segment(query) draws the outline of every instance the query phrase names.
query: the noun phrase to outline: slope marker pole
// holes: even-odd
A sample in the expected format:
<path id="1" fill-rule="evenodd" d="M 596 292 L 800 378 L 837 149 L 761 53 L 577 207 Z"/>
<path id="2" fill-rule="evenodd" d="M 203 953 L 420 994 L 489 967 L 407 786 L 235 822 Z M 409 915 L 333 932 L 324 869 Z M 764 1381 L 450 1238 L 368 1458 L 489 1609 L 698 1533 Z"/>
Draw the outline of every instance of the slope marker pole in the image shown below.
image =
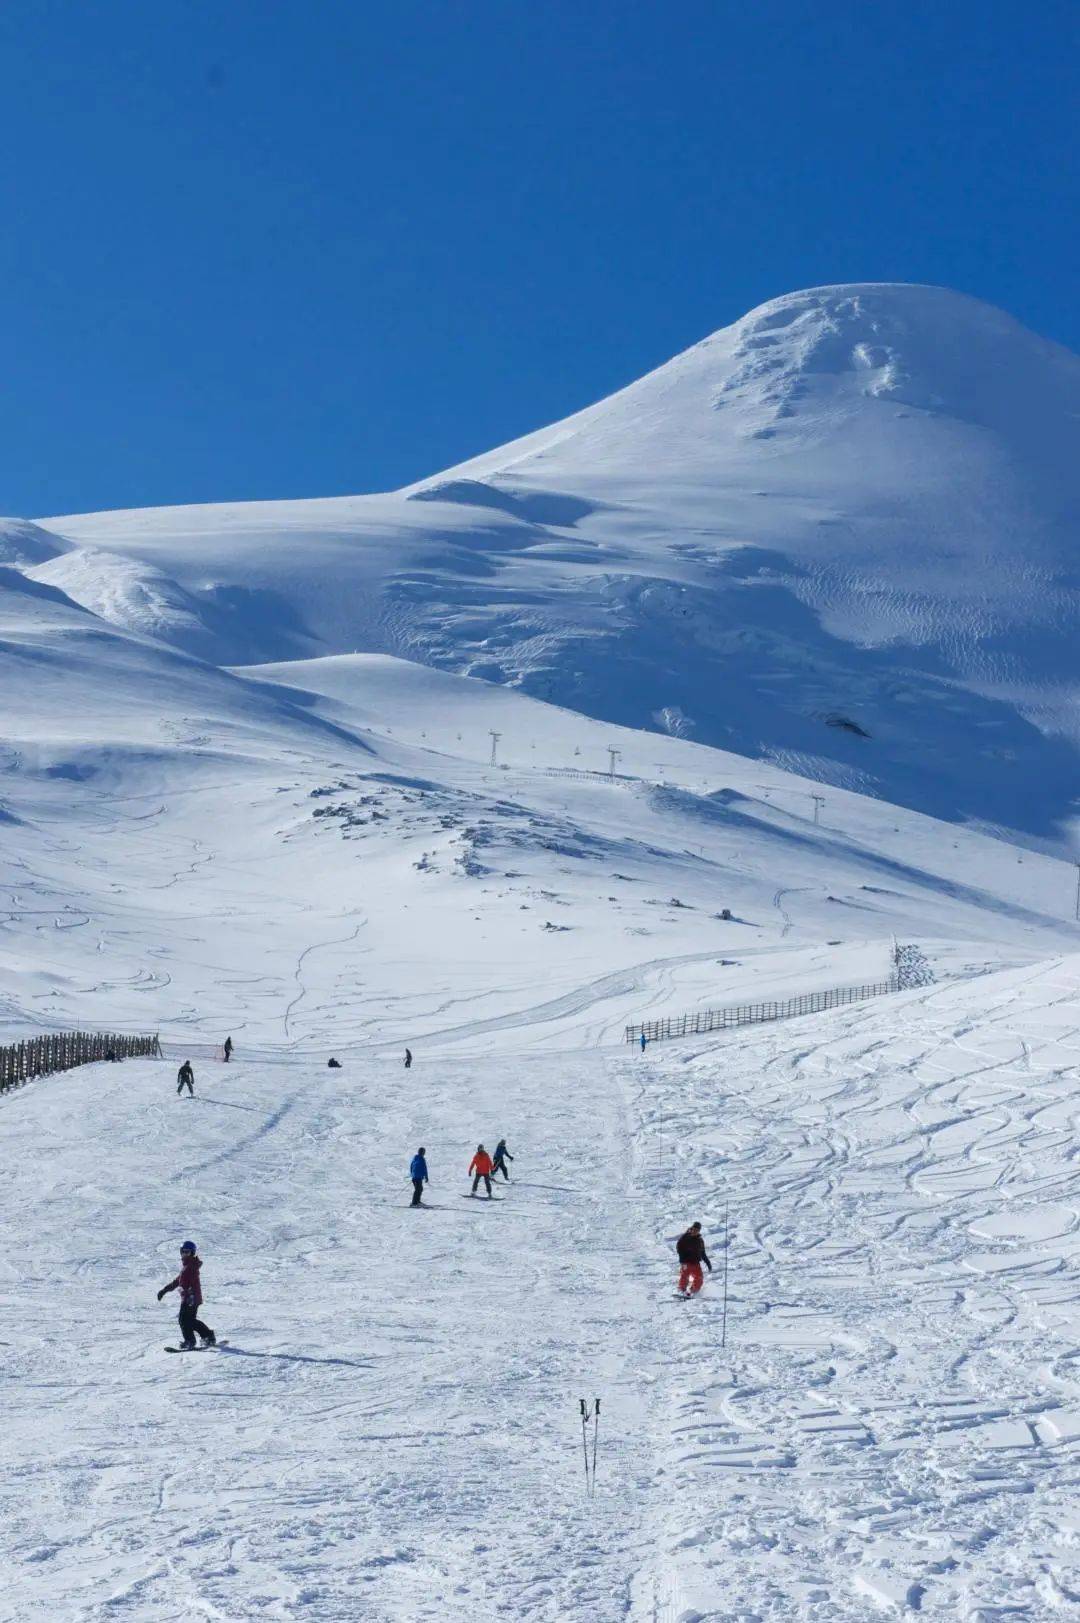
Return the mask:
<path id="1" fill-rule="evenodd" d="M 722 1330 L 721 1348 L 726 1348 L 726 1331 L 728 1296 L 728 1268 L 729 1246 L 729 1203 L 725 1201 L 724 1254 L 723 1287 Z"/>

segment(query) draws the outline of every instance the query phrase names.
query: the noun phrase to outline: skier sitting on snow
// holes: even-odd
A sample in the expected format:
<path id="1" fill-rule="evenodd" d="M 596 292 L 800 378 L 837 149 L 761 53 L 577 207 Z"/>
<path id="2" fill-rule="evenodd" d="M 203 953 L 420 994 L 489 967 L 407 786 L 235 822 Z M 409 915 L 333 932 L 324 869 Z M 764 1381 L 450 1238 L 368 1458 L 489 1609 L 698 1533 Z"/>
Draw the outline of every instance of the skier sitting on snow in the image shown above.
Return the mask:
<path id="1" fill-rule="evenodd" d="M 164 1295 L 178 1289 L 180 1293 L 180 1307 L 178 1316 L 183 1348 L 189 1350 L 194 1348 L 196 1331 L 202 1339 L 204 1346 L 214 1346 L 216 1342 L 215 1333 L 198 1318 L 198 1310 L 202 1303 L 200 1275 L 201 1265 L 195 1242 L 186 1239 L 180 1248 L 181 1268 L 176 1278 L 157 1292 L 157 1298 L 160 1303 Z"/>
<path id="2" fill-rule="evenodd" d="M 186 1083 L 189 1095 L 193 1097 L 193 1084 L 194 1078 L 192 1066 L 189 1060 L 185 1060 L 179 1070 L 177 1080 L 177 1095 L 181 1094 Z"/>
<path id="3" fill-rule="evenodd" d="M 703 1282 L 701 1267 L 702 1263 L 712 1272 L 712 1264 L 707 1255 L 700 1222 L 695 1222 L 679 1238 L 676 1245 L 677 1255 L 682 1266 L 677 1289 L 680 1294 L 691 1296 L 701 1290 Z"/>
<path id="4" fill-rule="evenodd" d="M 505 1138 L 501 1138 L 496 1147 L 493 1162 L 493 1176 L 501 1170 L 505 1181 L 510 1181 L 505 1162 L 508 1160 L 512 1162 L 514 1158 L 507 1149 Z"/>
<path id="5" fill-rule="evenodd" d="M 491 1158 L 483 1147 L 480 1143 L 469 1167 L 469 1173 L 475 1173 L 471 1194 L 475 1196 L 482 1177 L 485 1184 L 488 1198 L 492 1198 L 491 1177 L 493 1166 Z"/>

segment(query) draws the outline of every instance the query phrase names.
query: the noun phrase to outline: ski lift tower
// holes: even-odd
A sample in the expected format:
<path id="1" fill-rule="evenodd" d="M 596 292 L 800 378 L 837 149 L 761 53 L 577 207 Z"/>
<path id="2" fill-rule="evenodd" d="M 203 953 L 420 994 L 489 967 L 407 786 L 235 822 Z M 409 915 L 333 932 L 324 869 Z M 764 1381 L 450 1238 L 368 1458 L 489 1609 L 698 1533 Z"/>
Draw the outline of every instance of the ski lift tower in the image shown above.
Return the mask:
<path id="1" fill-rule="evenodd" d="M 497 765 L 497 747 L 502 735 L 498 731 L 491 730 L 489 735 L 491 739 L 491 746 L 490 765 L 493 767 Z"/>
<path id="2" fill-rule="evenodd" d="M 621 758 L 621 751 L 613 747 L 608 746 L 609 760 L 609 778 L 613 783 L 615 780 L 615 768 L 617 760 Z"/>

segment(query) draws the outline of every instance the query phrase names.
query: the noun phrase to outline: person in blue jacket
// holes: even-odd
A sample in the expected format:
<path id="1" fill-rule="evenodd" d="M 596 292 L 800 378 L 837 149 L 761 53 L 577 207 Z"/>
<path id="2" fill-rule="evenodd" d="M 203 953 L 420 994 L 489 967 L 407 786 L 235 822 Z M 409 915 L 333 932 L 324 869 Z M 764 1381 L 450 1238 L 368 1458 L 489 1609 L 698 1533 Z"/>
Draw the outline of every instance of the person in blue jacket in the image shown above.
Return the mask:
<path id="1" fill-rule="evenodd" d="M 647 1040 L 645 1033 L 642 1031 L 640 1035 L 640 1048 L 642 1053 L 646 1052 Z"/>
<path id="2" fill-rule="evenodd" d="M 420 1148 L 410 1163 L 410 1177 L 412 1181 L 414 1193 L 411 1205 L 415 1207 L 422 1205 L 422 1193 L 424 1184 L 428 1182 L 428 1171 L 424 1146 Z"/>

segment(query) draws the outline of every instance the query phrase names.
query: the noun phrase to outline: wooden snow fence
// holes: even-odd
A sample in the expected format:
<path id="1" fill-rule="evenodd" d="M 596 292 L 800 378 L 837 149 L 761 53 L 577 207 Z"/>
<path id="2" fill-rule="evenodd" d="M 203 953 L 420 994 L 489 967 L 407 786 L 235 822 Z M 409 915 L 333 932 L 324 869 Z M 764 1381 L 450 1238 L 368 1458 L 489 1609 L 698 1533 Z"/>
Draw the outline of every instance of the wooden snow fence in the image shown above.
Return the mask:
<path id="1" fill-rule="evenodd" d="M 71 1069 L 79 1065 L 107 1059 L 110 1055 L 118 1059 L 137 1057 L 160 1057 L 161 1051 L 158 1036 L 76 1031 L 47 1034 L 0 1048 L 0 1093 L 19 1086 L 33 1078 Z"/>
<path id="2" fill-rule="evenodd" d="M 732 1005 L 649 1021 L 625 1027 L 625 1042 L 639 1043 L 643 1033 L 647 1043 L 666 1038 L 699 1035 L 728 1028 L 773 1021 L 821 1011 L 879 996 L 894 993 L 901 989 L 898 976 L 894 973 L 884 981 L 807 993 L 785 1000 Z"/>

